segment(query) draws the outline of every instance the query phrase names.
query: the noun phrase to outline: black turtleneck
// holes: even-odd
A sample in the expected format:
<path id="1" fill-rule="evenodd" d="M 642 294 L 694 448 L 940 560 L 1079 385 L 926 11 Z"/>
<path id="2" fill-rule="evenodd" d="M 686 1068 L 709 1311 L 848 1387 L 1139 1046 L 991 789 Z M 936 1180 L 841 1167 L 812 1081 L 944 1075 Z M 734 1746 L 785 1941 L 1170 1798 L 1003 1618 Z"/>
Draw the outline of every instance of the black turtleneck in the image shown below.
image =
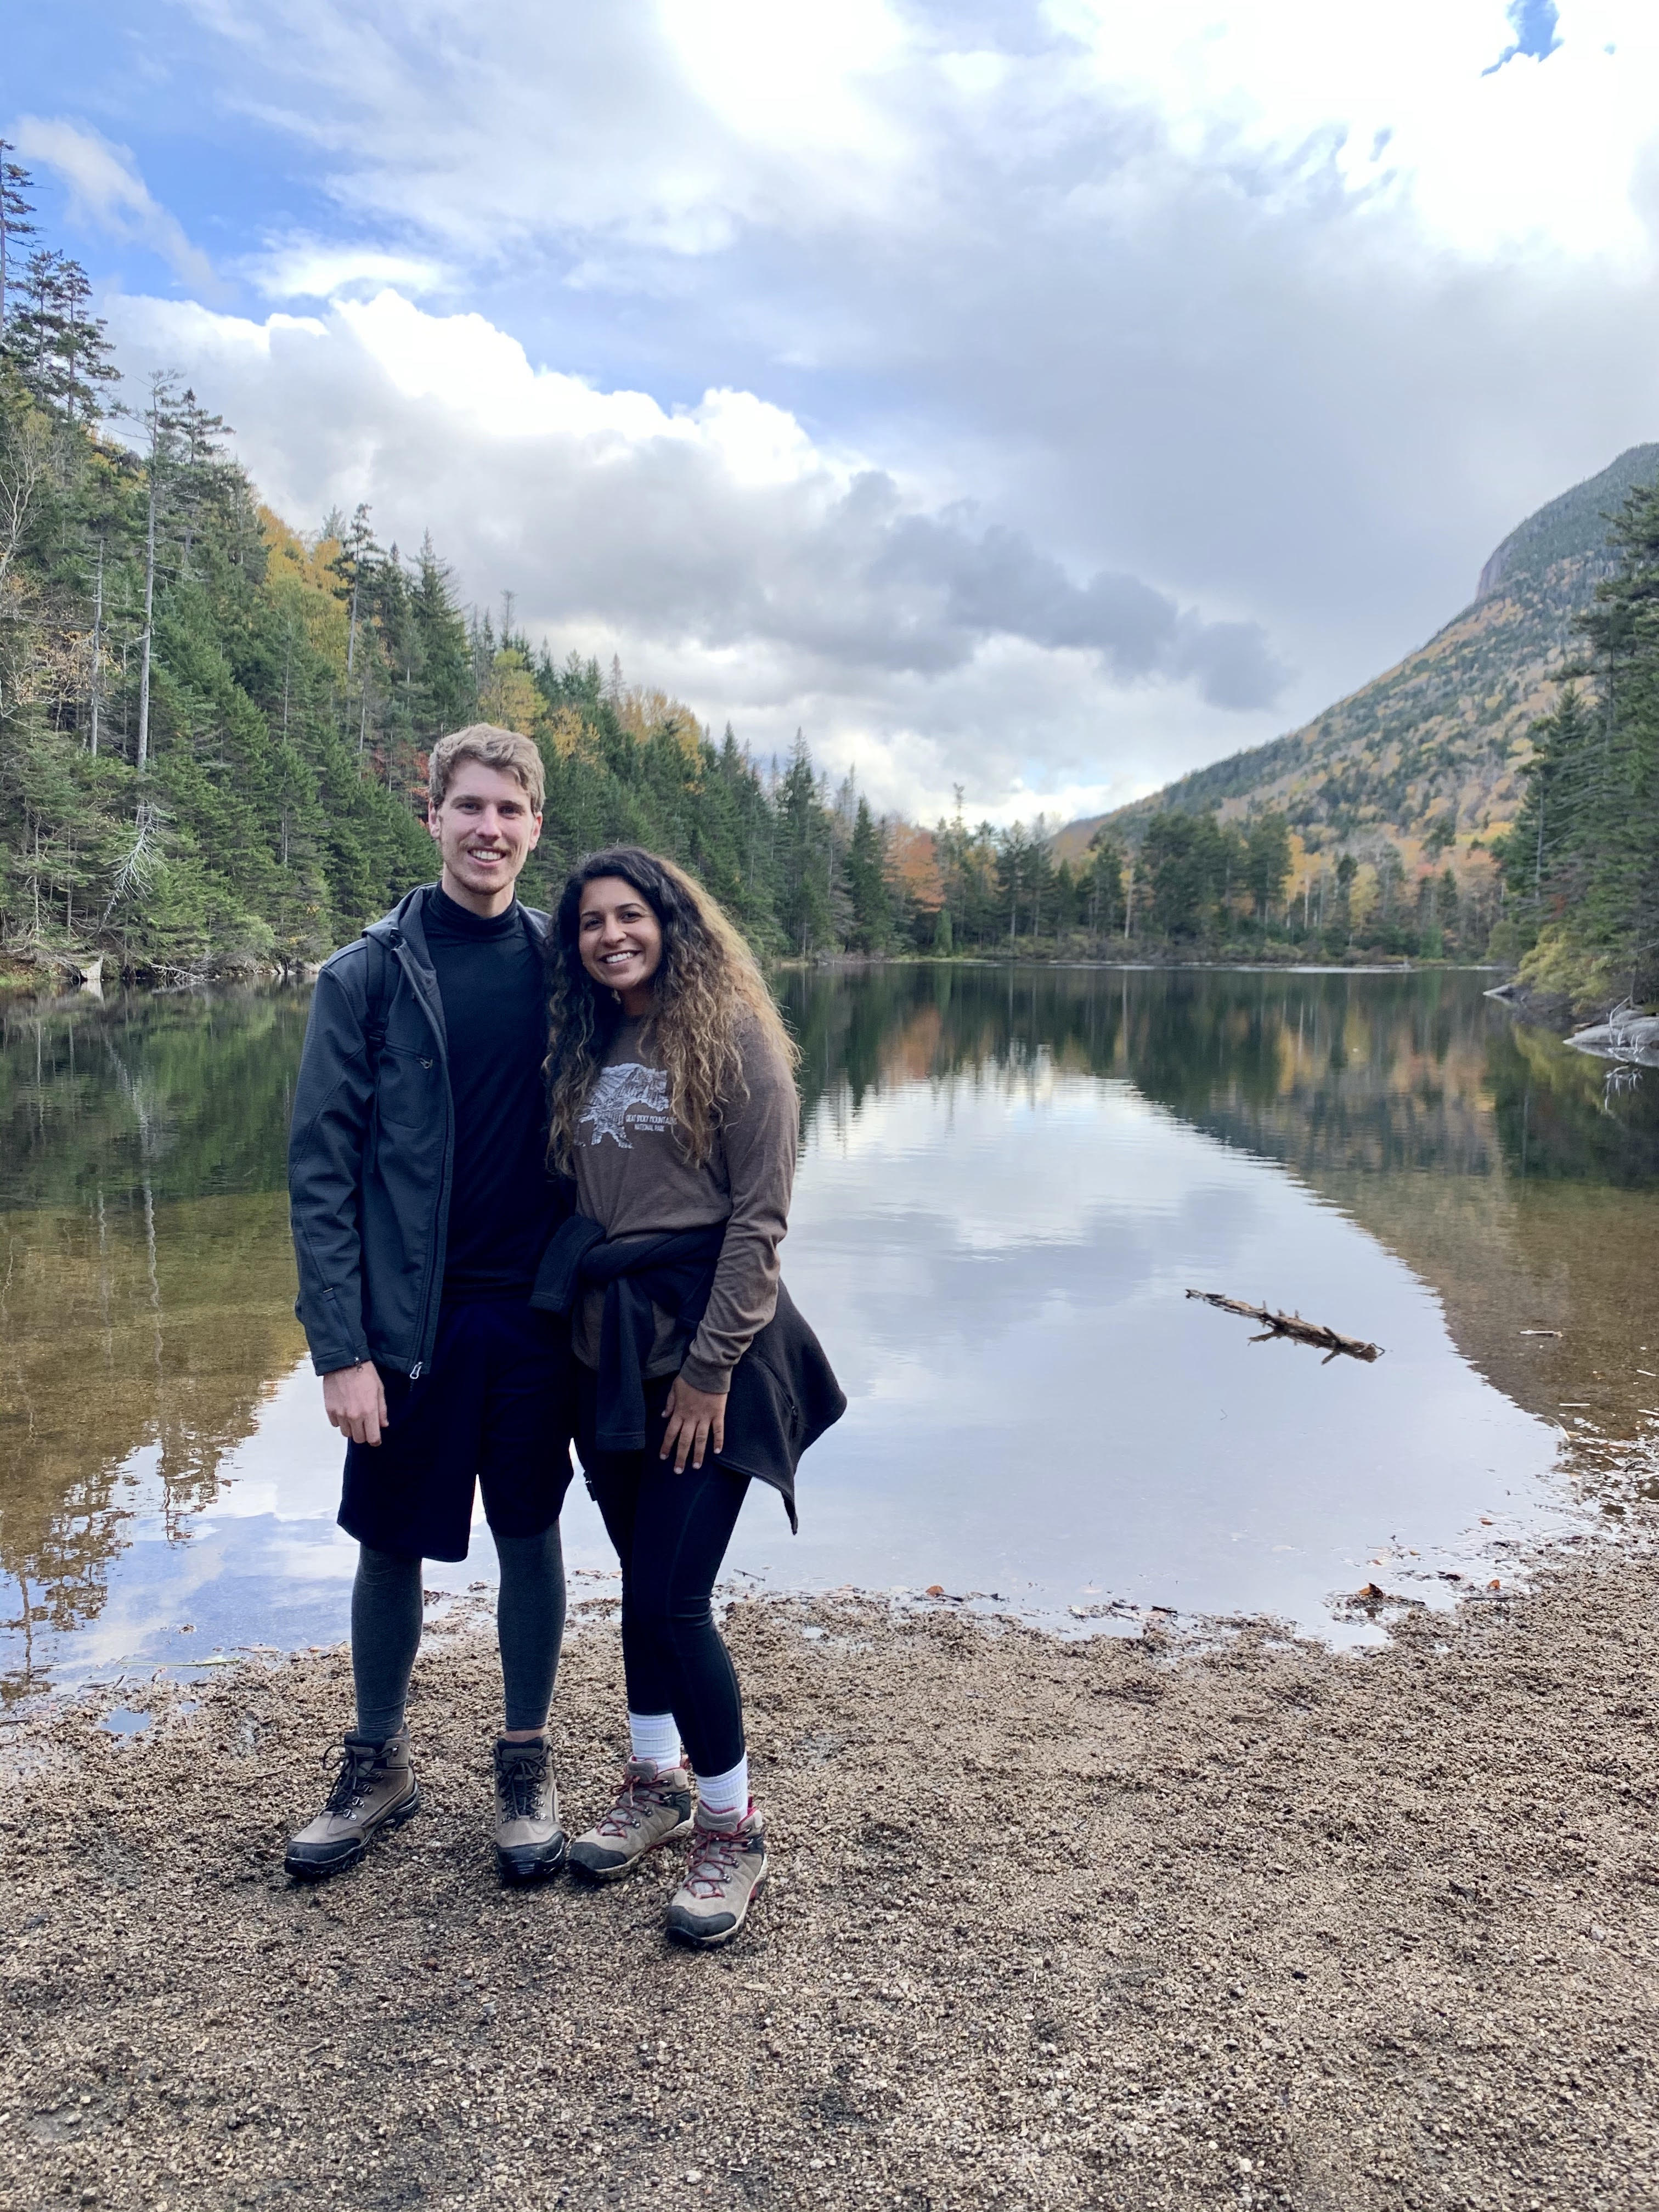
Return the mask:
<path id="1" fill-rule="evenodd" d="M 444 1298 L 527 1297 L 555 1217 L 555 1187 L 544 1167 L 547 1117 L 541 1068 L 547 1049 L 546 996 L 541 958 L 516 902 L 497 918 L 479 918 L 433 884 L 426 893 L 422 921 L 442 1000 L 455 1123 L 453 1174 L 445 1261 Z"/>

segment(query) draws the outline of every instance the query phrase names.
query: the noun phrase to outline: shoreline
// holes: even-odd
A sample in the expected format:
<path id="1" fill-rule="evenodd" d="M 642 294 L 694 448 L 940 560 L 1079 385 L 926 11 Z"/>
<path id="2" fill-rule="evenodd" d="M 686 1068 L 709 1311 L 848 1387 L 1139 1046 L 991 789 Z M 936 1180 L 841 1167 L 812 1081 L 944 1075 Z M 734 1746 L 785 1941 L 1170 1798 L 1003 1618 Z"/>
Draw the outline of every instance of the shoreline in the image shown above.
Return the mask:
<path id="1" fill-rule="evenodd" d="M 1528 1593 L 1395 1620 L 1382 1646 L 1346 1652 L 1254 1626 L 1200 1647 L 1164 1632 L 1069 1638 L 949 1609 L 901 1614 L 857 1596 L 740 1601 L 726 1621 L 746 1694 L 757 1794 L 773 1824 L 777 1880 L 737 1943 L 708 1957 L 670 1950 L 658 1926 L 672 1864 L 608 1891 L 497 1889 L 484 1825 L 495 1656 L 486 1617 L 464 1608 L 428 1634 L 411 1711 L 425 1810 L 353 1872 L 313 1891 L 287 1884 L 280 1841 L 322 1785 L 318 1759 L 344 1723 L 349 1672 L 340 1650 L 120 1695 L 155 1716 L 143 1735 L 118 1741 L 87 1698 L 0 1729 L 1 1971 L 14 2032 L 0 2067 L 0 2196 L 100 2207 L 634 2205 L 724 2201 L 754 2206 L 1291 2206 L 1326 2212 L 1394 2207 L 1634 2207 L 1659 2192 L 1659 2131 L 1649 2080 L 1659 1997 L 1658 1518 L 1644 1510 L 1618 1550 L 1537 1560 Z M 567 1821 L 592 1818 L 614 1775 L 621 1701 L 612 1596 L 577 1604 L 554 1717 Z"/>
<path id="2" fill-rule="evenodd" d="M 866 974 L 906 967 L 946 972 L 958 968 L 1094 969 L 1124 973 L 1204 972 L 1357 975 L 1463 973 L 1513 976 L 1513 967 L 1502 962 L 1355 955 L 1344 960 L 1309 957 L 1304 948 L 1285 946 L 1272 958 L 1221 949 L 1206 955 L 1185 953 L 1170 947 L 1108 954 L 1054 947 L 1045 951 L 985 949 L 941 955 L 921 951 L 883 954 L 845 953 L 769 957 L 763 963 L 770 973 Z M 23 967 L 0 967 L 0 996 L 69 1005 L 82 995 L 102 999 L 107 990 L 140 990 L 164 994 L 195 989 L 300 988 L 313 981 L 330 953 L 315 961 L 214 965 L 204 969 L 111 968 L 106 979 L 104 957 L 46 961 Z M 1511 981 L 1489 994 L 1516 1006 L 1565 1007 L 1565 999 L 1533 997 Z"/>

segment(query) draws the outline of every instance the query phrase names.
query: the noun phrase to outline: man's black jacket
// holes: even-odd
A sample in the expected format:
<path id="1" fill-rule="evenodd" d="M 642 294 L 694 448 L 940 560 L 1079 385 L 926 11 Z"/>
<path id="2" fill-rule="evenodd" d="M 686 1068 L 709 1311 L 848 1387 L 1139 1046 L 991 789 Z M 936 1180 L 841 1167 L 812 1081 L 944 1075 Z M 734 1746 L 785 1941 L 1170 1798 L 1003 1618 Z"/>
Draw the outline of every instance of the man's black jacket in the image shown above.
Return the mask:
<path id="1" fill-rule="evenodd" d="M 441 1303 L 453 1159 L 453 1123 L 445 1025 L 436 976 L 422 926 L 422 887 L 325 963 L 317 980 L 295 1093 L 289 1157 L 291 1220 L 300 1279 L 296 1313 L 306 1332 L 316 1371 L 321 1375 L 370 1358 L 416 1378 L 430 1362 Z M 521 908 L 538 945 L 545 943 L 546 914 Z"/>

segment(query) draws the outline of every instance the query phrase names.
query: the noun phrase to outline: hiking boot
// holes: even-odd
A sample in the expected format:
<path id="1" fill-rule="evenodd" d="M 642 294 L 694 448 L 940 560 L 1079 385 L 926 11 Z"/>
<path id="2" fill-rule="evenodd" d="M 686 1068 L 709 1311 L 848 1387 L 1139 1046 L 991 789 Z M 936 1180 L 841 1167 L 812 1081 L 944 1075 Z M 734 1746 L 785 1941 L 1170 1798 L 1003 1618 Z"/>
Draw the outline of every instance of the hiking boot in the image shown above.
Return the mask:
<path id="1" fill-rule="evenodd" d="M 550 1745 L 545 1741 L 512 1742 L 498 1737 L 494 1750 L 495 1807 L 495 1844 L 499 1876 L 504 1882 L 529 1882 L 555 1874 L 565 1860 L 568 1840 L 560 1823 L 556 1787 L 551 1771 Z"/>
<path id="2" fill-rule="evenodd" d="M 611 1882 L 630 1873 L 651 1851 L 688 1833 L 691 1828 L 692 1780 L 684 1765 L 660 1769 L 653 1760 L 629 1759 L 616 1801 L 598 1824 L 569 1844 L 569 1863 L 574 1870 L 597 1882 Z"/>
<path id="3" fill-rule="evenodd" d="M 688 1871 L 667 1908 L 666 1926 L 670 1935 L 698 1948 L 712 1948 L 727 1942 L 743 1927 L 750 1903 L 764 1885 L 769 1871 L 763 1819 L 750 1803 L 747 1814 L 714 1815 L 698 1807 Z"/>
<path id="4" fill-rule="evenodd" d="M 377 1834 L 399 1826 L 420 1810 L 420 1795 L 410 1762 L 409 1735 L 404 1731 L 380 1745 L 351 1735 L 344 1738 L 340 1765 L 321 1813 L 289 1839 L 285 1855 L 285 1870 L 298 1879 L 320 1879 L 356 1863 Z"/>

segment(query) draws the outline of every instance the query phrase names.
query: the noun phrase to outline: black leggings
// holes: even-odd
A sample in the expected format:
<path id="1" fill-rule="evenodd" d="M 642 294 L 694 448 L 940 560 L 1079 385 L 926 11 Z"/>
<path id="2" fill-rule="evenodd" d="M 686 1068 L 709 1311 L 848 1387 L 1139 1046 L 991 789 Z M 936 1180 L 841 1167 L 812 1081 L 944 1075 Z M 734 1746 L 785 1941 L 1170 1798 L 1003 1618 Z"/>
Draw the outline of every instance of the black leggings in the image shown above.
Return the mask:
<path id="1" fill-rule="evenodd" d="M 621 1563 L 623 1580 L 622 1636 L 629 1708 L 637 1715 L 673 1713 L 694 1771 L 707 1777 L 728 1772 L 745 1754 L 741 1698 L 734 1668 L 713 1620 L 712 1592 L 748 1486 L 748 1480 L 708 1463 L 679 1473 L 659 1457 L 670 1377 L 647 1385 L 647 1449 L 638 1453 L 602 1453 L 593 1444 L 597 1378 L 584 1367 L 579 1377 L 578 1446 L 588 1482 Z"/>
<path id="2" fill-rule="evenodd" d="M 506 1731 L 541 1729 L 546 1723 L 561 1651 L 567 1593 L 557 1521 L 539 1534 L 520 1538 L 493 1534 L 500 1565 L 497 1629 L 504 1686 Z M 422 1559 L 361 1547 L 351 1602 L 351 1647 L 357 1706 L 357 1735 L 377 1743 L 388 1740 L 402 1729 L 410 1678 L 422 1631 Z"/>

